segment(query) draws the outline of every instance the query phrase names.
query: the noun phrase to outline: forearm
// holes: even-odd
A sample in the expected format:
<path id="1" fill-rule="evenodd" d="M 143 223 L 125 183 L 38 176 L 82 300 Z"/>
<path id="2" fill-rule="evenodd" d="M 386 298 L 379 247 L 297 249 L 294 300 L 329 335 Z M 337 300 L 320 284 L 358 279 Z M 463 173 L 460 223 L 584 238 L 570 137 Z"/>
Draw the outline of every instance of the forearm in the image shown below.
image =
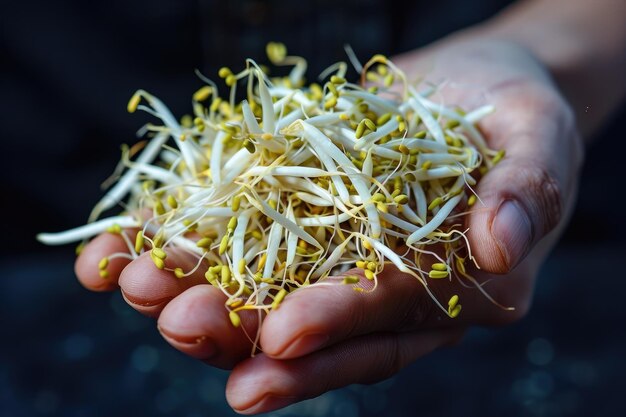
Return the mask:
<path id="1" fill-rule="evenodd" d="M 626 21 L 626 3 L 622 0 L 527 0 L 518 2 L 477 29 L 481 36 L 512 39 L 530 49 L 548 68 L 562 91 L 573 107 L 576 114 L 580 130 L 587 139 L 592 135 L 620 104 L 626 95 Z"/>

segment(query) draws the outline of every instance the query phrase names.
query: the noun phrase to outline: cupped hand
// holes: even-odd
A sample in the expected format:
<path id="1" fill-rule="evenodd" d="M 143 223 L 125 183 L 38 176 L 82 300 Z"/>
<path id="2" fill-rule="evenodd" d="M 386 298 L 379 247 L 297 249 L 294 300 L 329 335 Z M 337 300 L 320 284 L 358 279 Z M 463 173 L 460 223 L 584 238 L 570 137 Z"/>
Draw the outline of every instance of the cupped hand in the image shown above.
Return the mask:
<path id="1" fill-rule="evenodd" d="M 491 149 L 505 149 L 506 157 L 482 178 L 477 189 L 481 201 L 467 218 L 468 236 L 473 253 L 481 269 L 471 271 L 486 292 L 500 305 L 514 307 L 514 311 L 498 307 L 476 288 L 465 288 L 456 281 L 432 280 L 429 288 L 444 304 L 452 294 L 458 294 L 464 310 L 453 320 L 434 303 L 419 282 L 389 267 L 379 276 L 379 286 L 373 293 L 358 293 L 345 285 L 310 287 L 291 294 L 261 322 L 260 337 L 261 352 L 250 358 L 252 345 L 244 333 L 230 324 L 222 292 L 208 284 L 200 272 L 184 280 L 174 279 L 171 273 L 156 270 L 147 254 L 130 263 L 120 260 L 109 267 L 110 276 L 104 284 L 98 273 L 98 259 L 125 248 L 123 240 L 107 233 L 91 241 L 77 261 L 76 272 L 82 284 L 93 290 L 120 288 L 128 303 L 142 313 L 158 318 L 159 329 L 166 340 L 178 349 L 213 366 L 233 369 L 225 392 L 230 405 L 239 413 L 252 414 L 272 410 L 353 383 L 370 383 L 385 379 L 432 350 L 457 342 L 468 326 L 504 324 L 516 321 L 528 311 L 538 269 L 558 237 L 573 207 L 583 152 L 572 111 L 541 64 L 527 50 L 511 42 L 470 37 L 449 38 L 426 49 L 399 56 L 393 60 L 412 78 L 423 77 L 440 86 L 436 99 L 468 109 L 484 104 L 493 104 L 497 111 L 479 123 Z M 256 313 L 242 315 L 244 330 L 254 337 L 260 322 Z M 167 259 L 178 266 L 195 262 L 183 253 L 170 252 Z M 372 284 L 363 277 L 359 285 L 365 288 Z"/>

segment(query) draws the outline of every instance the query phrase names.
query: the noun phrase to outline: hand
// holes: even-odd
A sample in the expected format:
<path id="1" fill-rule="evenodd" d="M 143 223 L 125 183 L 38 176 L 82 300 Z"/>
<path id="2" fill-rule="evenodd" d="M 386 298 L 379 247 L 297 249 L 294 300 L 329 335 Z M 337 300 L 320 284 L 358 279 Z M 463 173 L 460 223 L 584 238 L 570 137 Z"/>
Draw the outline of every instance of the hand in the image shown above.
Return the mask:
<path id="1" fill-rule="evenodd" d="M 108 282 L 99 277 L 97 266 L 100 257 L 126 249 L 120 238 L 109 234 L 101 235 L 89 244 L 76 262 L 77 276 L 87 288 L 98 290 L 114 289 L 118 283 L 127 302 L 142 313 L 158 318 L 158 327 L 165 339 L 178 349 L 213 366 L 233 369 L 226 390 L 227 400 L 236 411 L 247 414 L 269 411 L 353 383 L 370 383 L 389 377 L 411 362 L 437 348 L 457 342 L 468 326 L 512 323 L 522 317 L 529 308 L 536 274 L 543 260 L 555 242 L 573 206 L 582 156 L 582 147 L 571 111 L 540 64 L 524 49 L 512 43 L 474 39 L 452 38 L 423 50 L 404 55 L 394 60 L 412 76 L 417 76 L 424 68 L 428 79 L 437 83 L 447 81 L 439 94 L 448 102 L 471 108 L 489 102 L 497 107 L 496 113 L 486 118 L 480 126 L 492 149 L 506 149 L 506 157 L 483 177 L 477 191 L 483 202 L 468 218 L 468 235 L 473 253 L 482 269 L 471 273 L 481 282 L 491 280 L 483 287 L 499 304 L 515 307 L 514 311 L 503 310 L 487 300 L 477 289 L 466 289 L 457 283 L 440 280 L 431 282 L 431 289 L 443 303 L 453 294 L 459 294 L 464 310 L 458 318 L 450 319 L 437 307 L 415 279 L 388 268 L 379 278 L 379 287 L 371 294 L 358 294 L 346 285 L 313 287 L 290 294 L 278 309 L 270 313 L 261 324 L 260 342 L 263 352 L 251 358 L 251 344 L 241 330 L 231 327 L 224 304 L 225 298 L 220 291 L 207 284 L 201 273 L 183 280 L 172 279 L 171 273 L 156 270 L 146 253 L 131 263 L 118 259 L 110 264 Z M 255 312 L 242 316 L 244 330 L 255 336 L 259 321 Z M 176 259 L 176 266 L 184 266 L 185 254 L 169 251 L 168 260 Z M 363 278 L 361 286 L 372 285 Z"/>

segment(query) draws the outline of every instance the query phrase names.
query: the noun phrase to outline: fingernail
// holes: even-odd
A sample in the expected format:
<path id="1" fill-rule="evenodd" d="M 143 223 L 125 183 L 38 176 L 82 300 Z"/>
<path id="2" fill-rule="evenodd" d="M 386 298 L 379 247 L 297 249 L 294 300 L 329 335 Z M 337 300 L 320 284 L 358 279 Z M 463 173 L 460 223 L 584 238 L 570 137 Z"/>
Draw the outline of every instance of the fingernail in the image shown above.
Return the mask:
<path id="1" fill-rule="evenodd" d="M 532 225 L 528 216 L 518 203 L 513 200 L 505 200 L 499 207 L 491 227 L 491 232 L 494 238 L 499 242 L 501 250 L 506 258 L 507 266 L 511 269 L 515 267 L 527 253 L 530 247 L 533 237 Z"/>
<path id="2" fill-rule="evenodd" d="M 182 351 L 198 359 L 209 360 L 217 355 L 217 346 L 209 336 L 181 336 L 165 330 L 159 325 L 158 329 L 164 339 L 177 349 Z"/>
<path id="3" fill-rule="evenodd" d="M 284 358 L 298 357 L 312 352 L 323 346 L 329 339 L 329 334 L 314 333 L 305 335 L 298 338 L 284 349 L 279 355 Z"/>
<path id="4" fill-rule="evenodd" d="M 256 403 L 250 407 L 243 409 L 236 409 L 239 413 L 250 414 L 254 414 L 262 412 L 267 412 L 283 408 L 294 403 L 298 400 L 297 397 L 289 396 L 285 396 L 271 395 L 271 394 L 263 397 Z"/>

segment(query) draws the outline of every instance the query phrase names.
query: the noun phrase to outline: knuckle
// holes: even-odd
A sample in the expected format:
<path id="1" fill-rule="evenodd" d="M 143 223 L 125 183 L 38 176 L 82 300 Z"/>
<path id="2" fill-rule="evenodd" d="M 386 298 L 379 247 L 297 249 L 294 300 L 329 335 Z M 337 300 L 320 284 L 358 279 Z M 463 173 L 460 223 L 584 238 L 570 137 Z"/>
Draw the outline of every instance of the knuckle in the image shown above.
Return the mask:
<path id="1" fill-rule="evenodd" d="M 429 300 L 425 300 L 422 296 L 409 297 L 407 303 L 402 303 L 398 306 L 402 310 L 395 316 L 398 317 L 397 328 L 398 331 L 412 331 L 417 329 L 424 325 L 433 314 L 434 303 Z"/>
<path id="2" fill-rule="evenodd" d="M 403 358 L 401 352 L 401 348 L 399 340 L 396 335 L 386 335 L 384 343 L 379 343 L 379 351 L 377 356 L 379 359 L 375 371 L 365 376 L 361 383 L 368 384 L 372 384 L 389 378 L 394 375 L 402 369 L 404 364 Z"/>
<path id="3" fill-rule="evenodd" d="M 565 198 L 562 185 L 556 174 L 544 164 L 530 158 L 517 158 L 514 169 L 509 170 L 501 180 L 508 185 L 506 189 L 497 193 L 501 199 L 513 199 L 523 206 L 530 218 L 535 233 L 540 237 L 548 233 L 559 224 L 563 216 L 565 204 Z M 492 195 L 488 193 L 484 194 L 488 197 Z"/>
<path id="4" fill-rule="evenodd" d="M 532 164 L 523 169 L 521 173 L 533 198 L 522 203 L 528 204 L 534 206 L 532 212 L 536 214 L 539 218 L 540 222 L 539 228 L 542 235 L 546 234 L 557 226 L 562 217 L 564 206 L 564 198 L 560 184 L 553 172 L 545 167 Z"/>

